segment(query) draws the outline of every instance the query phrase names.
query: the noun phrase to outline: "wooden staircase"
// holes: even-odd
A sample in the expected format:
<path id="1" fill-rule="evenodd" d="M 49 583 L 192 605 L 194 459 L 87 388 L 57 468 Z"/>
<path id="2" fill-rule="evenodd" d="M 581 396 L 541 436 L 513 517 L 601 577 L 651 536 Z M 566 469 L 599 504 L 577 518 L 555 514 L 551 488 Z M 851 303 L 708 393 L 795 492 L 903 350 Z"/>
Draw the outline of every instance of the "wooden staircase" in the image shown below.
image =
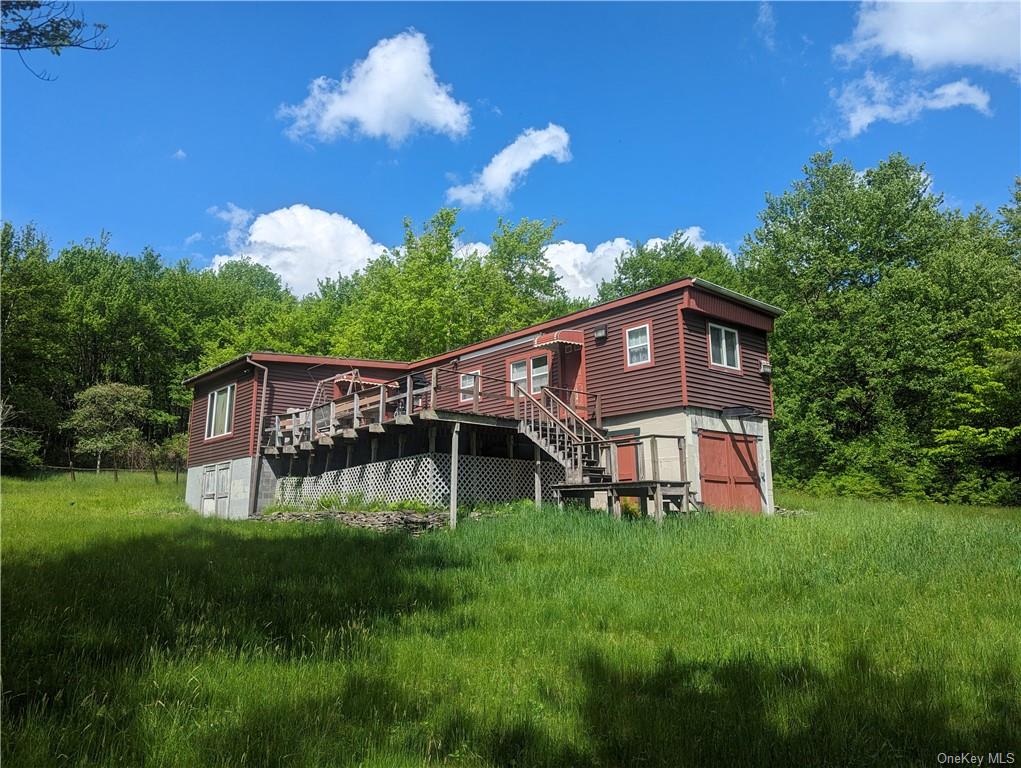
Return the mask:
<path id="1" fill-rule="evenodd" d="M 527 392 L 520 385 L 514 384 L 517 396 L 515 403 L 515 416 L 518 420 L 518 430 L 565 468 L 566 483 L 606 483 L 616 481 L 616 447 L 603 432 L 593 427 L 567 404 L 545 387 L 537 398 Z"/>

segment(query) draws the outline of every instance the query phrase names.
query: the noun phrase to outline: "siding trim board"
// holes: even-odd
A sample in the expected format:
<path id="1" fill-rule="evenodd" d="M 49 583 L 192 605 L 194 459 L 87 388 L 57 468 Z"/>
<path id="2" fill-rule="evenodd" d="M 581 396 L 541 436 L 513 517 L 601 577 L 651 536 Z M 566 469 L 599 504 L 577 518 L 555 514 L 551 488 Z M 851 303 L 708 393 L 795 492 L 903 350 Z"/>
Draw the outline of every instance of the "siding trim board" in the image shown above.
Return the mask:
<path id="1" fill-rule="evenodd" d="M 687 295 L 677 309 L 677 323 L 679 339 L 679 346 L 681 351 L 680 358 L 681 398 L 681 402 L 682 406 L 688 406 L 688 387 L 686 365 L 686 359 L 687 357 L 685 343 L 685 324 L 683 318 L 683 312 L 687 305 Z"/>

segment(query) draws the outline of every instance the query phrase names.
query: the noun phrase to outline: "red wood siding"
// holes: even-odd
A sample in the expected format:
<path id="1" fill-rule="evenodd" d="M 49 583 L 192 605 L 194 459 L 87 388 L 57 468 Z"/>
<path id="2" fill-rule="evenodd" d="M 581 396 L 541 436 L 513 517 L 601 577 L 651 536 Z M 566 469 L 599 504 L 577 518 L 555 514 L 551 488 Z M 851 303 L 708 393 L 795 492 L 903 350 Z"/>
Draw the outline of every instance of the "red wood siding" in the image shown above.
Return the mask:
<path id="1" fill-rule="evenodd" d="M 587 391 L 600 395 L 602 416 L 613 416 L 681 406 L 681 370 L 678 316 L 681 291 L 630 304 L 608 314 L 587 319 L 583 326 L 585 333 L 585 374 Z M 625 329 L 644 324 L 650 324 L 653 364 L 626 368 Z M 594 337 L 595 328 L 606 325 L 607 335 L 605 341 L 597 342 Z"/>
<path id="2" fill-rule="evenodd" d="M 547 353 L 550 361 L 549 380 L 551 388 L 560 386 L 560 372 L 559 357 L 554 350 L 547 347 L 536 348 L 532 337 L 520 342 L 488 352 L 471 356 L 458 362 L 458 371 L 466 373 L 480 370 L 483 377 L 480 386 L 480 411 L 492 415 L 513 417 L 513 400 L 508 396 L 509 363 L 513 360 L 525 359 Z M 472 410 L 472 404 L 459 402 L 459 375 L 449 371 L 441 371 L 438 375 L 438 383 L 441 388 L 436 397 L 436 408 L 443 410 Z M 443 368 L 453 368 L 453 361 L 445 364 Z M 427 368 L 422 371 L 426 373 L 431 369 Z"/>
<path id="3" fill-rule="evenodd" d="M 264 363 L 269 371 L 269 380 L 267 400 L 266 415 L 282 414 L 289 408 L 308 408 L 315 393 L 318 382 L 352 370 L 349 365 L 312 365 L 305 363 L 277 362 Z M 404 375 L 402 371 L 387 369 L 358 367 L 359 372 L 364 376 L 388 380 Z M 329 401 L 333 396 L 333 387 L 329 384 L 324 398 Z"/>
<path id="4" fill-rule="evenodd" d="M 685 364 L 687 405 L 717 410 L 732 406 L 750 406 L 769 416 L 773 415 L 771 384 L 770 379 L 760 373 L 760 362 L 767 359 L 767 337 L 764 331 L 713 318 L 690 310 L 684 310 L 682 314 L 684 321 Z M 710 321 L 738 330 L 741 364 L 741 371 L 734 371 L 709 366 L 708 325 Z"/>
<path id="5" fill-rule="evenodd" d="M 189 422 L 189 450 L 188 467 L 194 467 L 239 458 L 251 455 L 253 417 L 252 403 L 255 392 L 253 370 L 252 366 L 244 366 L 196 385 L 193 394 L 193 400 Z M 206 419 L 209 393 L 231 383 L 236 384 L 231 434 L 205 441 Z"/>

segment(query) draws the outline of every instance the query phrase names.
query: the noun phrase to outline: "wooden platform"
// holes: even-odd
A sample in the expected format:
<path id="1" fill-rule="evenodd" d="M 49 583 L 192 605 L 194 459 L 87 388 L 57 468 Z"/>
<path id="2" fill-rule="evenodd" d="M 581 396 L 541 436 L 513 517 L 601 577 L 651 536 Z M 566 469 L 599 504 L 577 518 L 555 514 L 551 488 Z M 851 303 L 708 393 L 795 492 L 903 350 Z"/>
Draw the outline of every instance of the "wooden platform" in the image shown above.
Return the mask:
<path id="1" fill-rule="evenodd" d="M 566 483 L 555 486 L 554 489 L 561 503 L 566 499 L 592 499 L 596 493 L 605 493 L 607 497 L 607 509 L 616 519 L 621 516 L 620 499 L 625 498 L 638 498 L 643 515 L 651 514 L 659 523 L 664 518 L 668 504 L 674 506 L 678 512 L 688 512 L 690 505 L 690 482 L 686 481 L 648 479 L 643 480 L 596 483 Z M 652 501 L 652 510 L 649 509 L 649 501 Z"/>

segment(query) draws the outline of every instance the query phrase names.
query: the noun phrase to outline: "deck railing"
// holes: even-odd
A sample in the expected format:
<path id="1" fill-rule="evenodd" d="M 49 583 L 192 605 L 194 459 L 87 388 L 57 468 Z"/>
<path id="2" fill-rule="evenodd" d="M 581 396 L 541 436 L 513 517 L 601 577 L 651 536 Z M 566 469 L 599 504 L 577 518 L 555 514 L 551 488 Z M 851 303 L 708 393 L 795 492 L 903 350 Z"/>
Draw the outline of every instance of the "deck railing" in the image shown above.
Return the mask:
<path id="1" fill-rule="evenodd" d="M 268 436 L 264 444 L 279 449 L 289 445 L 297 447 L 345 430 L 402 421 L 406 418 L 438 407 L 438 393 L 451 391 L 456 394 L 454 402 L 445 405 L 445 410 L 468 411 L 475 414 L 511 417 L 516 411 L 523 394 L 532 397 L 519 383 L 479 373 L 467 372 L 447 367 L 437 367 L 421 372 L 407 375 L 332 399 L 328 402 L 267 417 L 263 427 Z M 601 424 L 601 409 L 598 395 L 569 389 L 544 387 L 539 396 L 558 413 L 549 414 L 556 419 L 565 418 L 572 409 L 569 403 L 580 404 L 581 412 Z M 471 377 L 471 387 L 463 387 L 463 378 Z"/>

